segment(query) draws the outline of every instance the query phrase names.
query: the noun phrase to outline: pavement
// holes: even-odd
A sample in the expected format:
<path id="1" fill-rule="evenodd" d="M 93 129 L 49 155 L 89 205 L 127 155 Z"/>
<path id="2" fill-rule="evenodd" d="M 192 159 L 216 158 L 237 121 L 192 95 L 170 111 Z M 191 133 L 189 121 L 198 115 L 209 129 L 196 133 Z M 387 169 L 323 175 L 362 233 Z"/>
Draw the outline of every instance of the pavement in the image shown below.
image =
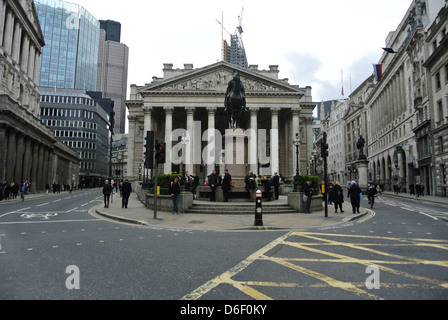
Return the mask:
<path id="1" fill-rule="evenodd" d="M 287 230 L 308 229 L 330 227 L 345 224 L 351 221 L 373 215 L 373 212 L 362 207 L 359 214 L 352 214 L 351 204 L 345 203 L 345 212 L 336 214 L 333 206 L 329 206 L 329 217 L 326 219 L 324 210 L 310 214 L 267 214 L 263 215 L 263 227 L 255 227 L 255 204 L 254 206 L 254 215 L 231 215 L 209 214 L 182 214 L 174 215 L 170 212 L 157 212 L 157 219 L 154 219 L 154 211 L 151 209 L 147 209 L 133 192 L 129 200 L 128 209 L 121 209 L 121 199 L 118 194 L 115 194 L 113 203 L 110 203 L 109 208 L 104 208 L 104 204 L 98 205 L 94 210 L 95 213 L 108 219 L 144 226 L 164 228 L 195 230 L 208 230 L 225 231 L 231 230 L 235 231 L 242 230 Z M 282 196 L 276 202 L 281 203 L 286 203 L 288 197 Z M 276 203 L 273 201 L 270 204 Z"/>

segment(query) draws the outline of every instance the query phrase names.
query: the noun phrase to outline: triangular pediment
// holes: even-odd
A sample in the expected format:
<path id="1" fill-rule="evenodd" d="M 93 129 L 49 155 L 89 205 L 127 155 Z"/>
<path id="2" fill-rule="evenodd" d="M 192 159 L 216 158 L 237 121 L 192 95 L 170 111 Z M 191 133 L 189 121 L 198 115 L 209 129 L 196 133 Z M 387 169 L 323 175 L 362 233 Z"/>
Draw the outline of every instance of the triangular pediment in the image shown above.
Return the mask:
<path id="1" fill-rule="evenodd" d="M 290 93 L 303 94 L 305 90 L 290 85 L 286 82 L 273 79 L 253 71 L 241 68 L 225 62 L 221 62 L 199 69 L 195 69 L 172 78 L 157 81 L 138 90 L 142 95 L 160 92 L 201 92 L 208 93 L 212 92 L 221 93 L 225 93 L 227 89 L 228 84 L 233 78 L 234 71 L 236 70 L 240 73 L 240 77 L 247 93 L 265 93 L 269 92 L 276 93 Z"/>

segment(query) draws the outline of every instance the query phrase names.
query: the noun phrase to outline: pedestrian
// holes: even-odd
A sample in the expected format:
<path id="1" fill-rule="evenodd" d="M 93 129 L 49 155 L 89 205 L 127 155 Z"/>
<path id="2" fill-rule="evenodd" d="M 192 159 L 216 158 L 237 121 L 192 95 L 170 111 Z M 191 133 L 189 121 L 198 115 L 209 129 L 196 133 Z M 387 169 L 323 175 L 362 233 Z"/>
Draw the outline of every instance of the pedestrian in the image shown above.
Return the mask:
<path id="1" fill-rule="evenodd" d="M 122 185 L 122 208 L 128 208 L 128 206 L 129 198 L 132 192 L 132 186 L 130 182 L 129 182 L 127 178 L 124 183 Z"/>
<path id="2" fill-rule="evenodd" d="M 275 172 L 273 177 L 272 178 L 270 183 L 271 185 L 274 189 L 275 200 L 278 200 L 279 198 L 279 192 L 280 182 L 280 178 L 277 172 Z"/>
<path id="3" fill-rule="evenodd" d="M 306 213 L 311 214 L 311 204 L 314 191 L 312 187 L 312 182 L 313 181 L 309 180 L 304 184 L 304 193 L 306 209 Z"/>
<path id="4" fill-rule="evenodd" d="M 353 214 L 360 213 L 359 208 L 360 210 L 360 197 L 362 193 L 361 189 L 359 187 L 355 181 L 352 181 L 351 185 L 348 191 L 348 196 L 346 197 L 349 197 L 351 202 L 353 213 Z"/>
<path id="5" fill-rule="evenodd" d="M 338 213 L 338 209 L 340 209 L 340 213 L 344 213 L 342 205 L 344 202 L 344 196 L 342 187 L 341 187 L 339 182 L 336 182 L 333 188 L 332 197 L 332 202 L 334 203 L 335 209 L 335 213 Z"/>
<path id="6" fill-rule="evenodd" d="M 267 178 L 266 176 L 263 176 L 260 183 L 265 188 L 264 193 L 264 197 L 270 200 L 271 202 L 271 187 L 270 182 Z"/>
<path id="7" fill-rule="evenodd" d="M 210 199 L 211 202 L 216 202 L 216 191 L 218 184 L 218 175 L 216 170 L 213 170 L 212 174 L 209 175 L 208 179 L 208 183 L 211 190 L 211 194 Z"/>
<path id="8" fill-rule="evenodd" d="M 179 213 L 178 207 L 178 203 L 181 190 L 181 187 L 179 181 L 179 177 L 176 176 L 174 180 L 169 186 L 169 191 L 171 195 L 171 197 L 173 201 L 173 215 Z"/>
<path id="9" fill-rule="evenodd" d="M 253 202 L 255 201 L 255 194 L 256 184 L 255 180 L 256 176 L 252 173 L 254 172 L 249 171 L 247 176 L 245 178 L 245 188 L 248 193 L 249 193 L 250 201 Z"/>
<path id="10" fill-rule="evenodd" d="M 191 181 L 191 177 L 189 173 L 189 171 L 186 171 L 184 176 L 183 179 L 184 187 L 185 191 L 190 191 Z"/>
<path id="11" fill-rule="evenodd" d="M 229 173 L 228 169 L 225 169 L 224 172 L 224 177 L 222 183 L 222 187 L 224 198 L 224 202 L 228 202 L 229 197 L 229 193 L 231 189 L 231 184 L 232 178 L 230 174 Z"/>
<path id="12" fill-rule="evenodd" d="M 193 176 L 191 176 L 192 182 L 192 186 L 191 191 L 193 194 L 193 199 L 195 200 L 197 197 L 196 191 L 198 186 L 200 182 L 199 177 L 195 171 L 193 174 Z"/>
<path id="13" fill-rule="evenodd" d="M 26 183 L 25 181 L 22 185 L 21 190 L 21 197 L 23 203 L 25 199 L 26 189 Z"/>
<path id="14" fill-rule="evenodd" d="M 103 187 L 103 192 L 104 198 L 105 208 L 109 208 L 110 198 L 111 194 L 113 190 L 112 191 L 112 187 L 109 183 L 109 180 L 105 180 L 105 183 Z"/>
<path id="15" fill-rule="evenodd" d="M 333 191 L 334 185 L 333 180 L 329 180 L 328 189 L 328 197 L 329 205 L 333 205 L 333 200 L 332 202 L 333 196 Z"/>

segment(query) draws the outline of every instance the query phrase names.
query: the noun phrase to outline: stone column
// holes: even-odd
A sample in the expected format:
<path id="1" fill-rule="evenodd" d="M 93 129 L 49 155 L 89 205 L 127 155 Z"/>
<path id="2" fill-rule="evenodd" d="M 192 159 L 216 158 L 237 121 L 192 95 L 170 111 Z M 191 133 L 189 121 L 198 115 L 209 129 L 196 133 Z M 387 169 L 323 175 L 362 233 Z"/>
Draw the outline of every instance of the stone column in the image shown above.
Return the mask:
<path id="1" fill-rule="evenodd" d="M 166 113 L 165 126 L 165 132 L 166 154 L 166 162 L 164 166 L 164 174 L 169 174 L 171 173 L 172 165 L 171 157 L 172 149 L 172 135 L 173 127 L 172 129 L 173 123 L 173 117 L 174 107 L 165 107 L 164 109 Z"/>
<path id="2" fill-rule="evenodd" d="M 16 132 L 12 132 L 10 131 L 8 135 L 8 142 L 7 155 L 6 168 L 5 177 L 8 182 L 13 182 L 15 174 L 16 154 L 17 149 L 16 151 L 17 146 L 16 141 Z"/>
<path id="3" fill-rule="evenodd" d="M 208 146 L 212 145 L 213 150 L 209 150 L 207 146 L 207 160 L 208 160 L 206 176 L 210 175 L 213 171 L 215 169 L 216 161 L 216 150 L 215 131 L 214 133 L 215 127 L 215 113 L 218 109 L 215 107 L 207 107 L 208 115 L 208 142 L 209 140 Z M 210 141 L 213 141 L 213 144 L 210 143 Z"/>
<path id="4" fill-rule="evenodd" d="M 41 56 L 38 50 L 35 51 L 35 55 L 34 66 L 33 65 L 34 72 L 33 79 L 36 84 L 40 83 L 39 82 L 40 68 L 40 56 Z"/>
<path id="5" fill-rule="evenodd" d="M 4 44 L 4 49 L 7 54 L 11 54 L 12 52 L 13 30 L 14 32 L 14 19 L 13 15 L 11 11 L 6 12 L 6 20 L 5 24 L 4 37 L 3 41 L 5 45 Z"/>
<path id="6" fill-rule="evenodd" d="M 6 4 L 3 0 L 1 3 L 0 1 L 0 44 L 4 43 L 3 42 L 4 32 L 5 28 L 6 14 Z"/>
<path id="7" fill-rule="evenodd" d="M 34 43 L 31 43 L 30 48 L 28 64 L 28 75 L 30 79 L 33 79 L 34 75 L 35 65 L 35 60 L 36 50 L 33 44 Z"/>
<path id="8" fill-rule="evenodd" d="M 15 174 L 15 178 L 14 178 L 16 182 L 21 183 L 24 178 L 23 172 L 24 158 L 25 146 L 24 142 L 25 136 L 21 133 L 18 137 L 17 144 L 16 167 Z"/>
<path id="9" fill-rule="evenodd" d="M 6 176 L 6 166 L 7 152 L 0 152 L 0 181 L 1 181 L 5 180 Z M 6 130 L 6 126 L 0 125 L 0 150 L 8 151 L 7 150 L 7 141 Z"/>
<path id="10" fill-rule="evenodd" d="M 188 135 L 189 133 L 189 142 L 187 146 L 186 147 L 186 155 L 185 159 L 186 163 L 185 164 L 186 170 L 187 172 L 188 170 L 191 175 L 193 174 L 194 166 L 193 156 L 194 146 L 194 136 L 195 138 L 194 131 L 194 114 L 195 108 L 193 107 L 186 107 L 187 119 L 187 124 L 186 124 Z"/>
<path id="11" fill-rule="evenodd" d="M 39 147 L 38 158 L 38 166 L 37 181 L 34 183 L 35 189 L 36 192 L 42 190 L 42 181 L 44 177 L 43 170 L 42 168 L 44 167 L 44 145 L 40 145 Z"/>
<path id="12" fill-rule="evenodd" d="M 19 21 L 16 21 L 14 25 L 14 32 L 12 48 L 12 58 L 18 65 L 20 62 L 20 52 L 22 33 L 22 29 L 20 25 Z"/>
<path id="13" fill-rule="evenodd" d="M 128 116 L 129 124 L 129 131 L 127 148 L 128 148 L 127 170 L 127 177 L 131 180 L 135 181 L 138 180 L 138 172 L 136 173 L 134 172 L 135 146 L 135 133 L 136 117 L 132 116 Z"/>
<path id="14" fill-rule="evenodd" d="M 38 170 L 38 163 L 39 149 L 39 145 L 37 141 L 34 141 L 34 143 L 32 149 L 32 167 L 30 180 L 31 184 L 32 192 L 36 192 L 37 190 Z"/>
<path id="15" fill-rule="evenodd" d="M 272 176 L 276 171 L 278 174 L 279 168 L 279 126 L 278 119 L 280 108 L 278 107 L 274 107 L 276 108 L 271 108 L 271 119 L 272 123 L 271 127 L 270 144 L 271 166 L 272 172 Z"/>
<path id="16" fill-rule="evenodd" d="M 23 39 L 22 47 L 21 60 L 21 67 L 25 74 L 26 73 L 28 72 L 28 63 L 29 55 L 30 41 L 28 36 L 26 35 Z"/>
<path id="17" fill-rule="evenodd" d="M 251 137 L 249 137 L 249 146 L 248 151 L 249 157 L 249 163 L 250 171 L 254 172 L 254 174 L 258 175 L 258 113 L 261 108 L 249 108 L 250 112 L 250 127 Z"/>

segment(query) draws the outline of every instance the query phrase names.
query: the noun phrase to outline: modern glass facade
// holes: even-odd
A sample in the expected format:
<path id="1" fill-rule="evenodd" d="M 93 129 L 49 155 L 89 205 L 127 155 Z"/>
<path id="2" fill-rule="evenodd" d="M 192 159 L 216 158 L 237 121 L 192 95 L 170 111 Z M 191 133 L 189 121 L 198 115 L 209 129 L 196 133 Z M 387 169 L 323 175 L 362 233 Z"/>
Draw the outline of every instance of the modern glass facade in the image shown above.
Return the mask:
<path id="1" fill-rule="evenodd" d="M 74 89 L 96 91 L 96 82 L 98 63 L 98 51 L 100 24 L 89 12 L 79 5 L 59 0 L 34 0 L 43 32 L 46 44 L 41 57 L 41 64 L 39 86 L 44 87 L 67 89 Z"/>
<path id="2" fill-rule="evenodd" d="M 78 183 L 84 187 L 92 187 L 101 186 L 101 181 L 104 181 L 109 176 L 109 145 L 110 141 L 109 134 L 110 119 L 108 114 L 96 99 L 90 94 L 82 90 L 64 90 L 61 92 L 55 92 L 51 90 L 46 91 L 41 87 L 41 96 L 40 100 L 41 110 L 41 120 L 46 125 L 55 133 L 55 137 L 69 147 L 76 151 L 81 159 L 79 171 L 79 175 L 80 179 Z"/>

